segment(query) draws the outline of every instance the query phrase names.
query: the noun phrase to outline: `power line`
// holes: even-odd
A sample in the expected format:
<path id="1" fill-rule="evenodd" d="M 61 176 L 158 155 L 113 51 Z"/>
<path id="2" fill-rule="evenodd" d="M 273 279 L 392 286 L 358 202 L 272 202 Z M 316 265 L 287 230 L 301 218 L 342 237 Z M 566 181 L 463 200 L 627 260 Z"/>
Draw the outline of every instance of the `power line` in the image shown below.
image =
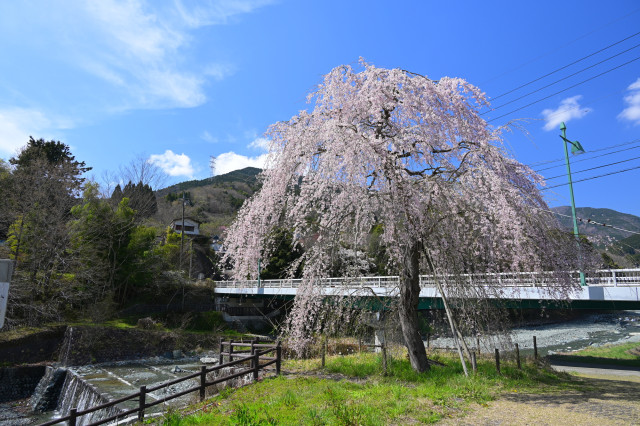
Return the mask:
<path id="1" fill-rule="evenodd" d="M 585 172 L 602 168 L 607 167 L 618 164 L 640 159 L 640 157 L 634 157 L 632 158 L 615 162 L 590 168 L 582 170 L 576 171 L 572 171 L 572 175 L 573 175 Z M 558 178 L 566 176 L 566 174 L 561 174 L 563 175 L 553 176 L 555 177 L 546 178 L 545 180 L 549 180 Z"/>
<path id="2" fill-rule="evenodd" d="M 582 35 L 571 41 L 553 50 L 549 51 L 530 60 L 510 70 L 504 72 L 496 76 L 482 82 L 481 85 L 483 85 L 487 83 L 510 73 L 518 70 L 529 64 L 534 62 L 550 54 L 560 50 L 586 37 L 599 31 L 604 28 L 609 26 L 634 14 L 640 11 L 640 9 L 636 9 L 619 18 L 613 20 L 587 33 Z"/>
<path id="3" fill-rule="evenodd" d="M 521 110 L 538 103 L 571 89 L 590 81 L 594 79 L 618 69 L 631 63 L 637 61 L 640 57 L 637 57 L 633 59 L 622 64 L 591 77 L 573 85 L 544 97 L 535 101 L 504 114 L 486 121 L 491 122 L 497 120 L 513 113 Z"/>
<path id="4" fill-rule="evenodd" d="M 634 140 L 627 142 L 619 144 L 613 145 L 598 149 L 594 150 L 590 150 L 585 153 L 590 154 L 597 152 L 605 151 L 617 147 L 629 145 L 635 143 L 640 142 L 640 139 L 634 139 Z M 552 160 L 547 160 L 528 164 L 529 168 L 530 167 L 552 163 L 560 161 L 565 161 L 565 157 L 563 157 Z"/>
<path id="5" fill-rule="evenodd" d="M 601 175 L 591 177 L 582 179 L 581 180 L 573 181 L 574 184 L 577 183 L 595 179 L 608 176 L 625 172 L 637 169 L 640 169 L 640 166 L 630 168 L 616 171 Z M 543 188 L 540 189 L 540 191 L 548 190 L 554 188 L 568 185 L 568 183 L 565 183 Z"/>
<path id="6" fill-rule="evenodd" d="M 540 77 L 519 86 L 513 89 L 503 93 L 497 96 L 492 98 L 492 100 L 495 100 L 527 86 L 545 78 L 567 68 L 580 62 L 593 56 L 606 50 L 623 42 L 640 34 L 640 31 L 625 38 L 607 46 L 599 50 L 581 58 L 573 62 L 548 73 Z"/>
<path id="7" fill-rule="evenodd" d="M 593 160 L 593 159 L 602 157 L 615 154 L 626 151 L 634 149 L 640 148 L 640 144 L 635 146 L 624 149 L 615 151 L 608 153 L 602 154 L 595 156 L 593 156 L 586 158 L 579 159 L 572 162 L 573 164 L 585 161 Z M 560 164 L 560 165 L 551 166 L 540 169 L 534 170 L 534 171 L 538 173 L 542 171 L 562 167 L 564 166 L 564 164 Z"/>
<path id="8" fill-rule="evenodd" d="M 594 67 L 612 59 L 625 53 L 636 48 L 640 47 L 640 43 L 628 49 L 614 55 L 601 61 L 582 69 L 562 78 L 548 84 L 514 99 L 491 109 L 480 114 L 480 115 L 484 115 L 522 99 L 547 88 L 572 77 Z"/>
<path id="9" fill-rule="evenodd" d="M 633 234 L 640 235 L 640 232 L 634 231 L 629 230 L 613 226 L 608 224 L 602 223 L 589 219 L 585 219 L 578 217 L 575 218 L 582 223 L 599 226 L 607 227 L 618 230 L 626 232 Z M 539 210 L 552 213 L 561 216 L 569 218 L 573 218 L 572 216 L 561 213 L 553 210 L 549 210 L 535 207 Z"/>

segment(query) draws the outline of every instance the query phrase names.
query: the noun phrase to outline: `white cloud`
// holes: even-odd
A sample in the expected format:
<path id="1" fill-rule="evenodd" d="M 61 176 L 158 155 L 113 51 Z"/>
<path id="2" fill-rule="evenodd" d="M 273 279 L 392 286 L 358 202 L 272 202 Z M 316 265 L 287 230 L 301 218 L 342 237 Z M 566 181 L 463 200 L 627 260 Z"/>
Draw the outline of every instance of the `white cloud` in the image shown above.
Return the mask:
<path id="1" fill-rule="evenodd" d="M 200 136 L 200 138 L 210 143 L 216 143 L 218 142 L 218 138 L 213 136 L 207 131 L 203 131 L 203 132 Z"/>
<path id="2" fill-rule="evenodd" d="M 249 148 L 254 149 L 265 151 L 268 151 L 270 141 L 266 138 L 261 137 L 253 140 L 248 146 Z"/>
<path id="3" fill-rule="evenodd" d="M 207 0 L 209 1 L 198 0 L 186 1 L 182 0 L 175 0 L 175 5 L 177 10 L 181 17 L 187 25 L 194 28 L 211 25 L 226 24 L 231 17 L 240 14 L 250 13 L 257 8 L 273 3 L 273 0 Z"/>
<path id="4" fill-rule="evenodd" d="M 216 157 L 216 175 L 224 174 L 236 170 L 248 167 L 264 168 L 265 166 L 268 154 L 263 154 L 256 157 L 250 157 L 237 154 L 231 151 L 232 152 L 223 153 Z"/>
<path id="5" fill-rule="evenodd" d="M 103 85 L 96 85 L 94 81 L 75 85 L 67 90 L 67 97 L 78 96 L 87 97 L 86 85 L 91 84 L 91 96 L 95 97 L 94 103 L 110 111 L 201 106 L 207 99 L 206 86 L 209 81 L 221 80 L 234 72 L 234 66 L 211 56 L 198 55 L 198 27 L 225 24 L 232 17 L 249 13 L 273 1 L 257 0 L 240 0 L 180 1 L 158 2 L 150 0 L 101 0 L 97 1 L 71 0 L 55 0 L 47 2 L 25 1 L 0 4 L 0 36 L 5 40 L 21 40 L 18 46 L 32 57 L 38 57 L 41 63 L 50 63 L 66 67 L 61 75 L 73 75 L 76 81 L 87 75 Z M 39 31 L 29 34 L 13 22 L 28 22 Z"/>
<path id="6" fill-rule="evenodd" d="M 632 122 L 636 125 L 640 125 L 640 77 L 626 89 L 631 93 L 623 98 L 627 106 L 618 116 L 619 119 L 628 120 Z"/>
<path id="7" fill-rule="evenodd" d="M 589 108 L 582 108 L 579 104 L 579 100 L 582 96 L 578 95 L 562 100 L 558 108 L 554 110 L 550 109 L 546 109 L 541 112 L 546 122 L 543 129 L 549 131 L 559 128 L 559 125 L 563 122 L 567 122 L 572 119 L 580 119 L 593 110 Z"/>
<path id="8" fill-rule="evenodd" d="M 70 120 L 54 117 L 50 117 L 41 111 L 35 109 L 19 108 L 10 108 L 8 109 L 0 109 L 0 151 L 10 155 L 16 154 L 17 150 L 27 144 L 30 135 L 36 138 L 54 139 L 58 138 L 56 130 L 72 128 L 73 124 Z"/>
<path id="9" fill-rule="evenodd" d="M 216 80 L 221 80 L 230 75 L 235 71 L 235 67 L 230 65 L 222 64 L 211 64 L 206 66 L 203 72 L 205 75 L 213 78 Z"/>
<path id="10" fill-rule="evenodd" d="M 176 154 L 171 150 L 166 150 L 164 154 L 154 154 L 149 157 L 148 162 L 159 167 L 167 174 L 171 176 L 185 176 L 193 179 L 194 169 L 191 164 L 191 160 L 186 154 Z"/>
<path id="11" fill-rule="evenodd" d="M 191 40 L 188 32 L 177 23 L 173 22 L 159 11 L 153 9 L 142 0 L 119 2 L 112 0 L 102 0 L 98 2 L 83 3 L 80 7 L 86 18 L 87 26 L 78 30 L 93 40 L 93 44 L 73 43 L 69 46 L 75 54 L 73 59 L 87 71 L 119 88 L 132 97 L 124 108 L 191 107 L 200 105 L 207 100 L 203 90 L 206 75 L 187 70 L 183 60 L 183 52 L 188 46 Z"/>

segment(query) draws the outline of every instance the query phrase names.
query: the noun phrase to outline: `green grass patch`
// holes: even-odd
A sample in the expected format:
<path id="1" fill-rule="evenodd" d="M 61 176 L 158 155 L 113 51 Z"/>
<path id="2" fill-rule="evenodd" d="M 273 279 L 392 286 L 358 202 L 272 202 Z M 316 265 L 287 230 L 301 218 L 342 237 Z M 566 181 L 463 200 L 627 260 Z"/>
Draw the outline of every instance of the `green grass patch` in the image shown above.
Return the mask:
<path id="1" fill-rule="evenodd" d="M 136 328 L 136 324 L 129 320 L 122 318 L 118 319 L 114 319 L 109 321 L 107 321 L 103 325 L 119 329 L 131 329 Z"/>
<path id="2" fill-rule="evenodd" d="M 627 343 L 586 348 L 569 354 L 555 354 L 548 357 L 552 361 L 569 362 L 593 364 L 604 364 L 624 366 L 631 366 L 640 367 L 640 342 Z"/>
<path id="3" fill-rule="evenodd" d="M 530 363 L 524 363 L 522 371 L 506 362 L 502 366 L 502 374 L 497 374 L 491 360 L 480 360 L 478 374 L 465 378 L 459 359 L 446 354 L 436 355 L 446 366 L 434 366 L 427 372 L 419 374 L 412 370 L 405 356 L 395 356 L 389 360 L 387 375 L 382 375 L 382 359 L 378 354 L 365 353 L 356 355 L 327 357 L 324 369 L 320 368 L 320 360 L 285 361 L 284 371 L 294 371 L 301 373 L 265 379 L 240 389 L 228 390 L 204 403 L 200 412 L 186 417 L 173 416 L 164 423 L 172 425 L 307 425 L 376 425 L 422 423 L 433 423 L 447 417 L 460 416 L 471 403 L 483 404 L 506 392 L 560 392 L 581 387 L 580 382 L 563 373 L 557 373 Z"/>

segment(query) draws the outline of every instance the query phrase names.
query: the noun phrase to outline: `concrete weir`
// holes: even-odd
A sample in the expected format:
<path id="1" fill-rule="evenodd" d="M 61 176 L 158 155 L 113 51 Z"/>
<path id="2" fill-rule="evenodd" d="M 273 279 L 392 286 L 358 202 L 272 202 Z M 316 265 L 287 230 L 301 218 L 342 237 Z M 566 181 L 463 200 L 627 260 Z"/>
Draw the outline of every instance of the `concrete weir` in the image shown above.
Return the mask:
<path id="1" fill-rule="evenodd" d="M 45 412 L 54 409 L 52 418 L 63 417 L 69 414 L 71 409 L 75 408 L 79 411 L 108 402 L 109 398 L 103 394 L 93 385 L 71 369 L 47 367 L 47 371 L 41 380 L 30 400 L 29 405 L 36 412 Z M 77 426 L 83 426 L 125 411 L 121 408 L 116 406 L 80 417 L 77 421 Z"/>
<path id="2" fill-rule="evenodd" d="M 91 365 L 66 367 L 60 366 L 39 366 L 39 370 L 29 367 L 16 367 L 9 373 L 3 373 L 12 380 L 2 381 L 6 388 L 20 389 L 20 392 L 7 395 L 5 401 L 13 401 L 3 405 L 0 400 L 0 426 L 41 423 L 67 416 L 72 408 L 80 411 L 103 404 L 116 399 L 134 394 L 143 386 L 152 387 L 199 371 L 204 362 L 218 363 L 217 355 L 210 353 L 201 359 L 194 357 L 184 357 L 177 351 L 181 357 L 172 359 L 161 357 L 155 357 L 132 361 L 123 361 Z M 76 424 L 82 426 L 98 421 L 137 407 L 137 399 L 132 399 L 109 408 L 101 410 L 79 417 Z M 147 402 L 152 402 L 195 386 L 200 382 L 195 378 L 147 394 Z M 197 391 L 161 404 L 147 410 L 148 415 L 163 413 L 170 407 L 183 406 L 197 400 Z M 251 382 L 250 374 L 239 378 L 231 383 L 208 389 L 207 393 L 216 393 L 226 385 L 237 387 Z M 215 375 L 232 373 L 226 370 L 215 372 Z M 30 378 L 28 382 L 23 380 L 27 374 Z"/>

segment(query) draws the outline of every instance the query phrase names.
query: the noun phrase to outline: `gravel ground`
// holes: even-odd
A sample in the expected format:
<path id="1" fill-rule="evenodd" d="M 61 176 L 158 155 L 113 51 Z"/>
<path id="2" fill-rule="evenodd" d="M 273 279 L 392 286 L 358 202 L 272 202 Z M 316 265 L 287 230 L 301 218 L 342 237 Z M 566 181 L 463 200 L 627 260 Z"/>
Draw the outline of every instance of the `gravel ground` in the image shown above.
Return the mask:
<path id="1" fill-rule="evenodd" d="M 515 392 L 506 394 L 485 406 L 474 405 L 463 417 L 448 419 L 440 423 L 444 425 L 594 425 L 640 425 L 640 376 L 598 369 L 576 373 L 587 391 L 566 391 L 562 393 L 546 394 L 522 394 Z"/>

